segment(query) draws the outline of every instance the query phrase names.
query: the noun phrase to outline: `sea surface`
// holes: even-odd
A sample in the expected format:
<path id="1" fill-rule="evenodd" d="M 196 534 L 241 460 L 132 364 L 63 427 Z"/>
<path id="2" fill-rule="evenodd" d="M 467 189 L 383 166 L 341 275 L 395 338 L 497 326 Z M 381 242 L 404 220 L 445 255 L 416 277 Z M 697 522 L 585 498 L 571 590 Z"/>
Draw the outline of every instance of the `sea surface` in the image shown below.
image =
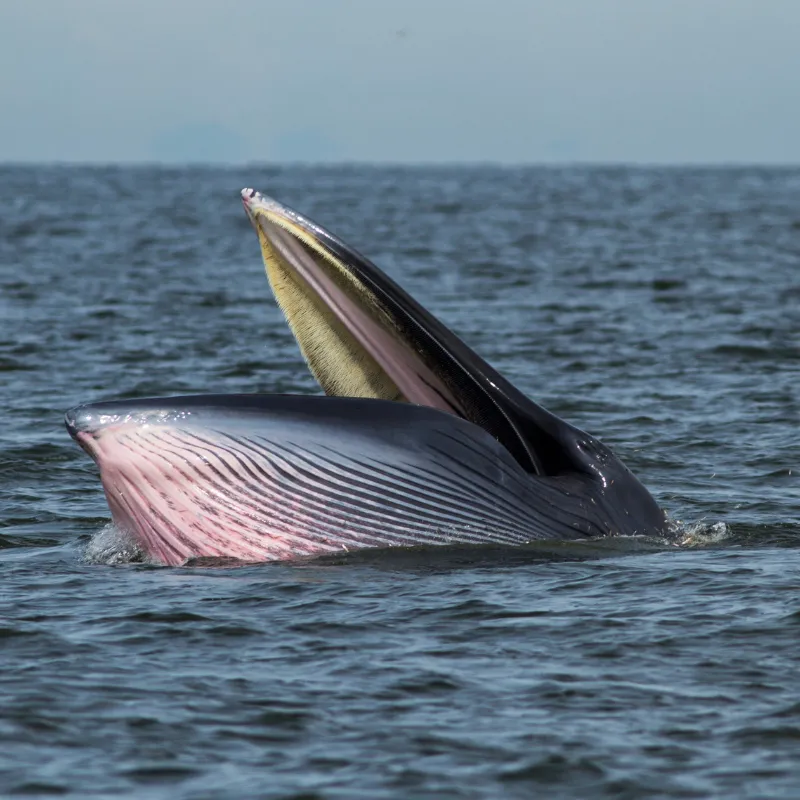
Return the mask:
<path id="1" fill-rule="evenodd" d="M 0 167 L 0 796 L 103 798 L 800 798 L 800 169 L 724 168 L 252 168 Z M 681 532 L 676 541 L 611 540 L 589 544 L 556 542 L 511 549 L 447 548 L 369 552 L 298 564 L 164 568 L 138 562 L 134 546 L 113 528 L 95 467 L 63 429 L 63 410 L 82 401 L 184 393 L 318 391 L 274 302 L 238 191 L 252 185 L 307 214 L 368 255 L 533 398 L 613 446 L 669 512 Z"/>

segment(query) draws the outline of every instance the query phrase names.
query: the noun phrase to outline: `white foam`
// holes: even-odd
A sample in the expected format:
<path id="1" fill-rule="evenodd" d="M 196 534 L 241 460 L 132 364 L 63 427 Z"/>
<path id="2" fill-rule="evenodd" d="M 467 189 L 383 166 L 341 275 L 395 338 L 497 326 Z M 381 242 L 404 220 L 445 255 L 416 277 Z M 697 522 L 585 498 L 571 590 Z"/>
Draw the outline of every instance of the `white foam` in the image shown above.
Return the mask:
<path id="1" fill-rule="evenodd" d="M 677 544 L 681 546 L 700 546 L 718 543 L 730 537 L 732 533 L 730 526 L 726 523 L 721 521 L 711 523 L 702 521 L 690 524 L 686 524 L 679 521 L 672 521 L 673 530 L 678 536 Z"/>
<path id="2" fill-rule="evenodd" d="M 113 565 L 144 561 L 146 558 L 131 534 L 110 522 L 94 534 L 85 549 L 83 557 L 87 563 Z"/>

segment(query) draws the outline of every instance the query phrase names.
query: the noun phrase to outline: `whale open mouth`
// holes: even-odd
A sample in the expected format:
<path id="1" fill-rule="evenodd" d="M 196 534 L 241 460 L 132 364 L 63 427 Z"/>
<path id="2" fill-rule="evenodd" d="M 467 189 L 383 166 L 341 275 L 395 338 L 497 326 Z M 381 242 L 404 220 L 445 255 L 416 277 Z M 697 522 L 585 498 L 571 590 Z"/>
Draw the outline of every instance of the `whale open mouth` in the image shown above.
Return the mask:
<path id="1" fill-rule="evenodd" d="M 241 198 L 258 235 L 270 284 L 304 357 L 328 397 L 217 395 L 99 403 L 71 409 L 65 417 L 68 431 L 97 463 L 114 521 L 131 532 L 152 559 L 174 566 L 196 556 L 230 557 L 250 561 L 285 559 L 352 548 L 457 542 L 518 544 L 529 539 L 604 535 L 631 527 L 626 519 L 596 511 L 618 474 L 625 489 L 625 514 L 639 502 L 641 515 L 657 527 L 664 518 L 650 496 L 603 445 L 530 401 L 370 261 L 312 221 L 253 190 L 244 189 Z"/>

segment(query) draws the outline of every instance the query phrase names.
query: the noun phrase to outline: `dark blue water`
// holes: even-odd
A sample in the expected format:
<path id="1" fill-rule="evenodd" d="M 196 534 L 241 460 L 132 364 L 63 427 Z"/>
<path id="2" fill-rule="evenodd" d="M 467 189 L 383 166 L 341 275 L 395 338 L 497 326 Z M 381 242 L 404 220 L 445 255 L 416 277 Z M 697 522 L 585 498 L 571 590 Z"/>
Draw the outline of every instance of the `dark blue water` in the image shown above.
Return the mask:
<path id="1" fill-rule="evenodd" d="M 0 795 L 163 798 L 796 797 L 800 795 L 800 390 L 800 169 L 255 169 L 1 168 L 0 181 Z M 130 561 L 134 549 L 112 529 L 95 467 L 63 431 L 62 411 L 83 400 L 196 392 L 317 391 L 267 288 L 257 243 L 237 197 L 244 185 L 255 186 L 308 214 L 366 253 L 533 398 L 612 445 L 681 525 L 682 546 L 628 540 L 484 551 L 464 549 L 369 554 L 295 565 L 165 569 Z"/>

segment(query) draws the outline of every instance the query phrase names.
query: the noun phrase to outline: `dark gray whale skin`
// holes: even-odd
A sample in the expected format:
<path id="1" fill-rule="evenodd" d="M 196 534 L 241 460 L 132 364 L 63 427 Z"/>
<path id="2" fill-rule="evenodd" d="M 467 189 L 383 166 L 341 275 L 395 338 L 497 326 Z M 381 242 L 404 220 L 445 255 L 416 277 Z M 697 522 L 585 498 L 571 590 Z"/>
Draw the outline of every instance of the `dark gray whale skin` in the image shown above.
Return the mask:
<path id="1" fill-rule="evenodd" d="M 224 556 L 253 560 L 283 559 L 353 548 L 462 543 L 522 544 L 539 539 L 570 539 L 612 536 L 667 536 L 667 517 L 647 490 L 606 445 L 547 411 L 520 392 L 370 261 L 304 216 L 250 190 L 243 191 L 245 206 L 263 241 L 277 242 L 275 252 L 300 274 L 336 281 L 346 269 L 346 279 L 361 287 L 349 302 L 357 303 L 366 291 L 371 312 L 392 335 L 387 370 L 402 364 L 407 387 L 426 386 L 438 407 L 389 400 L 346 397 L 270 395 L 207 395 L 99 402 L 67 411 L 66 429 L 97 462 L 115 522 L 133 531 L 143 548 L 161 562 L 176 565 L 191 557 Z M 339 276 L 329 277 L 325 252 L 338 262 Z M 272 216 L 257 216 L 261 206 Z"/>

